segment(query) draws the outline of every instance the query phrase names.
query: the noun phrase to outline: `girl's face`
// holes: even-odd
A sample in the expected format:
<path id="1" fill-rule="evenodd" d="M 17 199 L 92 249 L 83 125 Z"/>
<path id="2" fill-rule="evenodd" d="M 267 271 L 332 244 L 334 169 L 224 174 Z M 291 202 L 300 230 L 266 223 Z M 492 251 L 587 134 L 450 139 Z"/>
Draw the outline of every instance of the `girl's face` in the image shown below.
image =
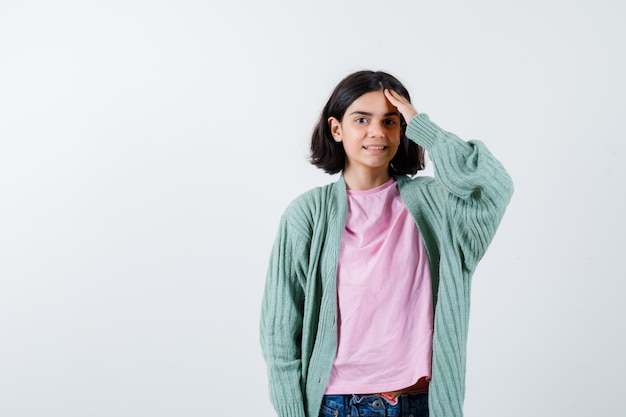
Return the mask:
<path id="1" fill-rule="evenodd" d="M 361 172 L 378 175 L 387 173 L 389 163 L 395 155 L 399 146 L 401 135 L 401 117 L 398 109 L 389 102 L 382 91 L 368 92 L 355 100 L 347 109 L 341 122 L 332 116 L 328 121 L 334 140 L 338 142 L 342 142 L 346 156 L 345 175 Z"/>

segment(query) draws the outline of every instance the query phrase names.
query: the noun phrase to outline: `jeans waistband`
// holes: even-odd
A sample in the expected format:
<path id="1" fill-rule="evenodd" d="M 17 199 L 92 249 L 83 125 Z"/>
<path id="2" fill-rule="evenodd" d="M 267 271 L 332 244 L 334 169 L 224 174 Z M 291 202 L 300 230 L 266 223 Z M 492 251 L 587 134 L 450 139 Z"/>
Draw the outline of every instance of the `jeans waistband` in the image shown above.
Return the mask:
<path id="1" fill-rule="evenodd" d="M 333 410 L 338 412 L 334 414 L 338 416 L 345 415 L 357 415 L 399 417 L 412 414 L 416 416 L 423 415 L 428 415 L 428 393 L 403 393 L 398 396 L 394 404 L 390 403 L 385 397 L 379 394 L 357 395 L 359 394 L 336 395 L 324 395 L 322 402 L 322 409 Z"/>

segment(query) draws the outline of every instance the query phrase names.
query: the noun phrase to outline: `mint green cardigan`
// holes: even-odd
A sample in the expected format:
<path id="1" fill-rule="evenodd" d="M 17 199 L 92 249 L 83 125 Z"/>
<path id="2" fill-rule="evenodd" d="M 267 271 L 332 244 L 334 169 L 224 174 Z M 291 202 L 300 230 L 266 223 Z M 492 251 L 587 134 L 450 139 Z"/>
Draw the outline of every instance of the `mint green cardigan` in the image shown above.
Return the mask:
<path id="1" fill-rule="evenodd" d="M 399 176 L 397 180 L 401 197 L 423 236 L 430 263 L 435 311 L 432 375 L 429 391 L 430 417 L 459 417 L 463 415 L 463 401 L 465 392 L 466 348 L 469 315 L 471 278 L 493 237 L 513 192 L 512 181 L 502 166 L 480 141 L 465 142 L 434 124 L 425 114 L 419 114 L 412 119 L 407 127 L 407 136 L 427 150 L 434 165 L 434 178 Z M 279 417 L 317 417 L 337 347 L 337 318 L 336 275 L 340 242 L 347 215 L 347 199 L 345 182 L 342 177 L 334 183 L 308 191 L 294 200 L 283 214 L 271 254 L 262 304 L 260 333 L 262 350 L 268 369 L 270 399 Z"/>

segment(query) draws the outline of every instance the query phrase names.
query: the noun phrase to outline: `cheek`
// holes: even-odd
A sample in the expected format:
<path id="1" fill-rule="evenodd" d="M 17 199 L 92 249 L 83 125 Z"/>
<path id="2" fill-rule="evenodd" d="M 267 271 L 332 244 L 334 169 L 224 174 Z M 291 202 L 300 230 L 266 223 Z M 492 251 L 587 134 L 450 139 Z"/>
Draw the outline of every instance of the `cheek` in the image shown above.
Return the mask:
<path id="1" fill-rule="evenodd" d="M 400 144 L 402 141 L 403 134 L 401 131 L 397 131 L 394 136 L 395 138 L 394 143 L 396 144 Z"/>
<path id="2" fill-rule="evenodd" d="M 393 145 L 395 148 L 395 150 L 394 155 L 403 144 L 401 137 L 394 141 Z"/>

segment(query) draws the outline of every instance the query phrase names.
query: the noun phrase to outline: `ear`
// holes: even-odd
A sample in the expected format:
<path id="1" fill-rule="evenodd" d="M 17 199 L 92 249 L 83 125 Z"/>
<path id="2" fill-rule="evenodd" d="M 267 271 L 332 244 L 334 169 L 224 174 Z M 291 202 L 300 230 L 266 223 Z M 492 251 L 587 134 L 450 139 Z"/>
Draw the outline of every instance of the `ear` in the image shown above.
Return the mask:
<path id="1" fill-rule="evenodd" d="M 333 117 L 329 117 L 328 122 L 332 136 L 336 142 L 342 142 L 342 130 L 340 121 L 337 118 Z"/>

